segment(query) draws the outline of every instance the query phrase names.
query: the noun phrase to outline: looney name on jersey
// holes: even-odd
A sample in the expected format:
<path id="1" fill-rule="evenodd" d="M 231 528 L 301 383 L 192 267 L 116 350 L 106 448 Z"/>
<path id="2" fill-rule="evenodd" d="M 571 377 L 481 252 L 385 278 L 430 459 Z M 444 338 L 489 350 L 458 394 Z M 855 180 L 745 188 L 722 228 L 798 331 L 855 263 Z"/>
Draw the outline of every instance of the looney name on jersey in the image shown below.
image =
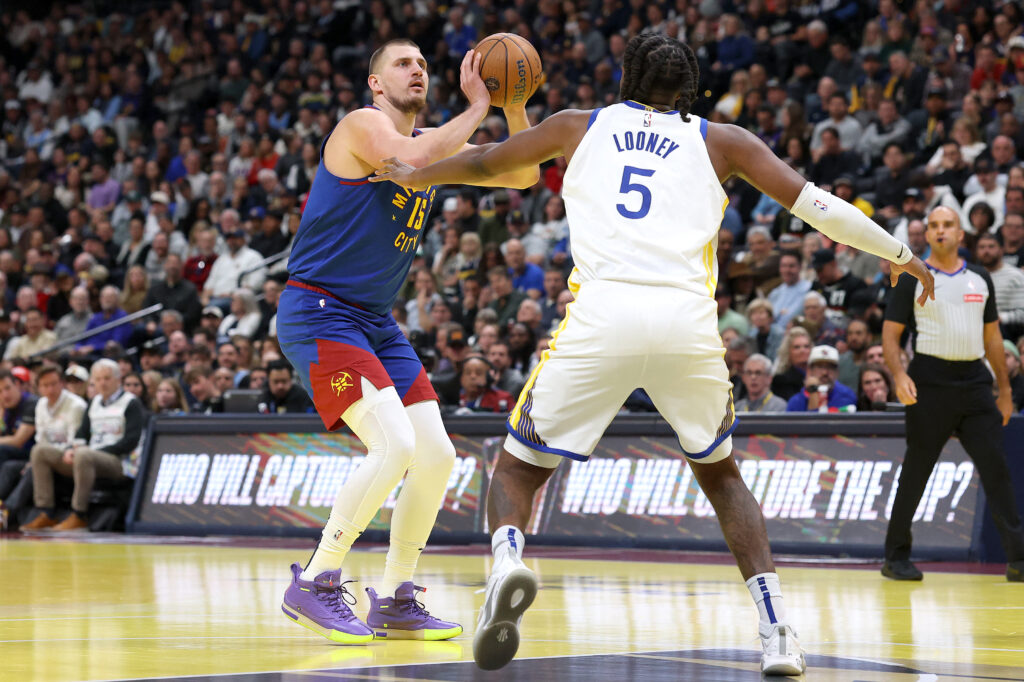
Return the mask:
<path id="1" fill-rule="evenodd" d="M 622 136 L 621 141 L 617 133 L 612 135 L 613 141 L 619 152 L 631 151 L 635 150 L 649 152 L 666 159 L 673 152 L 681 146 L 666 136 L 640 130 L 642 131 L 626 131 Z"/>
<path id="2" fill-rule="evenodd" d="M 396 236 L 394 246 L 403 253 L 414 250 L 418 242 L 426 215 L 434 199 L 437 190 L 431 187 L 426 191 L 414 193 L 407 189 L 403 189 L 396 192 L 391 204 L 397 209 L 392 214 L 392 220 L 400 225 L 399 231 Z"/>

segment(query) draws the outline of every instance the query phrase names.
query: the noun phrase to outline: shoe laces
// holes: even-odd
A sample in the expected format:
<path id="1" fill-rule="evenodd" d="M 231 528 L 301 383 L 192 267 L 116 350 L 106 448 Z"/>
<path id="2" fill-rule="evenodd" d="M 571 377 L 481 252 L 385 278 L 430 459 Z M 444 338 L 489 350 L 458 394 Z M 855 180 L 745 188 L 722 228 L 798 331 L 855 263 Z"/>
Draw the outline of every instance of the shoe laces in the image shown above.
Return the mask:
<path id="1" fill-rule="evenodd" d="M 430 616 L 429 612 L 425 609 L 425 605 L 417 600 L 416 593 L 421 592 L 425 592 L 426 588 L 414 585 L 414 594 L 412 598 L 408 599 L 401 599 L 395 598 L 394 602 L 400 611 L 412 615 L 426 617 Z"/>
<path id="2" fill-rule="evenodd" d="M 355 617 L 350 607 L 355 605 L 357 601 L 356 597 L 347 589 L 346 585 L 357 581 L 353 580 L 349 580 L 335 586 L 331 585 L 316 584 L 315 591 L 317 598 L 328 606 L 335 612 L 349 620 Z"/>

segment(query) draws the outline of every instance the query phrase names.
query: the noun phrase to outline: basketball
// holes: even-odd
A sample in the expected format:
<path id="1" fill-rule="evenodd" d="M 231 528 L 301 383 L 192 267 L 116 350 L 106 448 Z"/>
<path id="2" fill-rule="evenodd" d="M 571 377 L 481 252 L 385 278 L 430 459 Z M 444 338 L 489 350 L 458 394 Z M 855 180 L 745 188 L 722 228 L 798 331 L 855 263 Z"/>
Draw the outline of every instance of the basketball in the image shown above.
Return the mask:
<path id="1" fill-rule="evenodd" d="M 492 106 L 501 107 L 525 104 L 543 81 L 542 66 L 539 55 L 530 42 L 519 35 L 507 33 L 497 33 L 480 40 L 475 49 L 482 57 L 480 65 L 480 74 L 490 93 Z"/>

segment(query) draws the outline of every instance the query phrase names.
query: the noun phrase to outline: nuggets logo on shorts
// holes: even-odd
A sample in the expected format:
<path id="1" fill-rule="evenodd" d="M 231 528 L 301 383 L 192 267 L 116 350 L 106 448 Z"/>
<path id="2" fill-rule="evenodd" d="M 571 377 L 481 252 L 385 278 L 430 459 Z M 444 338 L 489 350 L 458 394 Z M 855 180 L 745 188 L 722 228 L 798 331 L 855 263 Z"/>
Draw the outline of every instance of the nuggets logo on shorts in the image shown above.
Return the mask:
<path id="1" fill-rule="evenodd" d="M 351 378 L 349 374 L 345 372 L 339 372 L 331 377 L 330 381 L 331 389 L 336 396 L 340 396 L 343 391 L 353 386 Z"/>

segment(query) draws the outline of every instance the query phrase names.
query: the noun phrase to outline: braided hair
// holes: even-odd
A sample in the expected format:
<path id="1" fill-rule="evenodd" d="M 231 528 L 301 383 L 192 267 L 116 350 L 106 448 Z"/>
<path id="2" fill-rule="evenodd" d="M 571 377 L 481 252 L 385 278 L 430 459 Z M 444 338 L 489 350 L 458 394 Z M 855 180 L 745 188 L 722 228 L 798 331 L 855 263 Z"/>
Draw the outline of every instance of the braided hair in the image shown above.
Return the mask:
<path id="1" fill-rule="evenodd" d="M 625 49 L 620 87 L 619 101 L 634 100 L 645 104 L 652 100 L 652 94 L 681 92 L 674 105 L 684 121 L 689 121 L 689 111 L 698 96 L 699 70 L 696 56 L 689 46 L 663 34 L 647 33 L 637 35 L 630 40 Z"/>

